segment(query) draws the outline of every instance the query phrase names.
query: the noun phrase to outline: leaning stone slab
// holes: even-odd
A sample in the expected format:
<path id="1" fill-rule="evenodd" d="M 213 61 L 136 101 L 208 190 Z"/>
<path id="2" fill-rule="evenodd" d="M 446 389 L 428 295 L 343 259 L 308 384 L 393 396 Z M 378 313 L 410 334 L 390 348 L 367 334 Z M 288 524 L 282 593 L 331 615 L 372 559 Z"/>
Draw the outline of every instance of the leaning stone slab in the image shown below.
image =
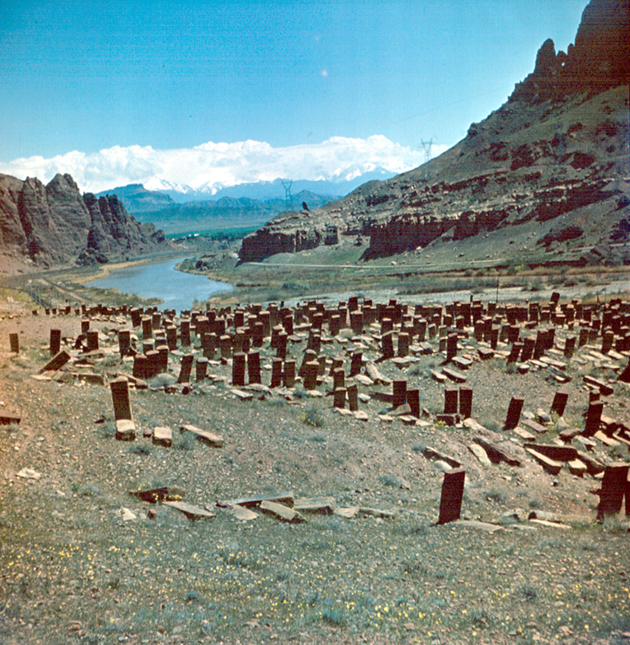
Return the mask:
<path id="1" fill-rule="evenodd" d="M 153 443 L 156 445 L 161 445 L 167 447 L 172 446 L 172 432 L 171 428 L 167 427 L 156 426 L 153 431 Z"/>
<path id="2" fill-rule="evenodd" d="M 260 510 L 277 518 L 287 522 L 296 523 L 304 521 L 304 517 L 297 511 L 290 507 L 271 501 L 263 501 L 260 505 Z"/>
<path id="3" fill-rule="evenodd" d="M 569 470 L 573 475 L 578 476 L 582 476 L 588 472 L 588 468 L 584 462 L 577 458 L 576 459 L 569 461 L 567 465 L 568 465 Z"/>
<path id="4" fill-rule="evenodd" d="M 241 390 L 234 388 L 233 388 L 229 391 L 240 399 L 245 401 L 252 400 L 253 400 L 253 396 L 254 396 L 252 392 L 245 392 Z"/>
<path id="5" fill-rule="evenodd" d="M 197 436 L 198 438 L 212 446 L 217 447 L 223 447 L 224 441 L 221 436 L 205 430 L 200 429 L 190 424 L 186 424 L 180 427 L 180 432 L 188 431 Z"/>
<path id="6" fill-rule="evenodd" d="M 594 387 L 599 388 L 602 395 L 607 396 L 613 394 L 614 388 L 608 384 L 601 380 L 595 378 L 589 375 L 584 375 L 583 379 L 585 383 Z"/>
<path id="7" fill-rule="evenodd" d="M 433 379 L 439 383 L 444 383 L 447 379 L 447 377 L 442 373 L 435 371 L 436 370 L 431 370 L 431 375 Z"/>
<path id="8" fill-rule="evenodd" d="M 216 515 L 198 506 L 178 501 L 164 501 L 163 504 L 176 509 L 185 514 L 189 519 L 193 520 L 203 518 L 212 518 Z"/>
<path id="9" fill-rule="evenodd" d="M 599 430 L 592 436 L 598 440 L 606 446 L 609 447 L 616 447 L 620 445 L 620 442 L 610 437 L 609 437 L 600 430 Z"/>
<path id="10" fill-rule="evenodd" d="M 604 464 L 590 455 L 587 451 L 578 450 L 578 458 L 586 464 L 589 474 L 596 475 L 604 472 L 605 468 Z"/>
<path id="11" fill-rule="evenodd" d="M 284 493 L 245 497 L 229 501 L 224 504 L 227 506 L 234 506 L 238 505 L 246 507 L 254 507 L 258 506 L 265 501 L 270 501 L 287 505 L 293 506 L 295 499 L 293 493 L 289 492 L 284 492 Z"/>
<path id="12" fill-rule="evenodd" d="M 70 354 L 66 351 L 62 350 L 47 362 L 38 372 L 41 373 L 47 371 L 55 371 L 59 369 L 65 365 L 71 358 Z"/>
<path id="13" fill-rule="evenodd" d="M 153 503 L 164 501 L 179 501 L 185 496 L 185 492 L 182 488 L 171 486 L 173 487 L 161 487 L 134 491 L 130 491 L 129 495 L 137 497 L 146 502 Z"/>
<path id="14" fill-rule="evenodd" d="M 513 430 L 513 432 L 523 439 L 527 441 L 534 441 L 536 437 L 535 436 L 535 435 L 519 426 L 516 426 Z"/>
<path id="15" fill-rule="evenodd" d="M 553 475 L 557 475 L 563 467 L 563 463 L 552 459 L 540 452 L 531 448 L 525 447 L 525 450 L 541 464 L 546 471 Z"/>
<path id="16" fill-rule="evenodd" d="M 465 383 L 467 379 L 465 375 L 458 371 L 452 368 L 443 368 L 441 372 L 445 375 L 451 380 L 458 383 Z"/>
<path id="17" fill-rule="evenodd" d="M 521 424 L 525 426 L 539 434 L 543 434 L 547 432 L 548 428 L 541 424 L 529 419 L 524 418 L 520 420 Z"/>
<path id="18" fill-rule="evenodd" d="M 135 440 L 135 425 L 133 421 L 129 419 L 120 419 L 116 421 L 116 432 L 115 436 L 117 440 L 122 441 L 131 441 Z"/>
<path id="19" fill-rule="evenodd" d="M 334 513 L 336 506 L 335 500 L 331 495 L 326 497 L 322 497 L 302 498 L 295 500 L 294 509 L 301 512 L 308 512 L 326 514 L 330 514 Z"/>

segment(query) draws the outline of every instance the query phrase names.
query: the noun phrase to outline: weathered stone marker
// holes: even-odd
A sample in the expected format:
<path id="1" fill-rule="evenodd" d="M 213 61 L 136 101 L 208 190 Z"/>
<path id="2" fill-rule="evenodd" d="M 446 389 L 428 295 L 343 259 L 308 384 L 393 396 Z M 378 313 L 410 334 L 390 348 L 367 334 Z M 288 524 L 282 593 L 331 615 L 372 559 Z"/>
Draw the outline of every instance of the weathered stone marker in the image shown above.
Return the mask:
<path id="1" fill-rule="evenodd" d="M 442 488 L 438 525 L 458 520 L 460 516 L 464 489 L 466 470 L 460 467 L 445 472 Z"/>
<path id="2" fill-rule="evenodd" d="M 606 466 L 602 483 L 602 487 L 600 493 L 600 502 L 598 506 L 598 519 L 602 519 L 607 515 L 613 515 L 619 513 L 622 507 L 624 495 L 627 495 L 628 487 L 628 473 L 630 465 L 623 462 L 614 462 Z M 626 513 L 628 513 L 629 500 L 626 497 Z"/>
<path id="3" fill-rule="evenodd" d="M 59 369 L 69 361 L 71 357 L 66 351 L 63 350 L 53 357 L 40 369 L 40 373 L 47 371 L 55 371 Z"/>
<path id="4" fill-rule="evenodd" d="M 473 388 L 469 386 L 463 385 L 459 387 L 459 412 L 463 419 L 472 418 L 472 410 Z"/>
<path id="5" fill-rule="evenodd" d="M 458 410 L 458 398 L 459 394 L 457 389 L 453 388 L 446 388 L 444 392 L 445 396 L 444 410 L 444 414 L 457 414 Z"/>
<path id="6" fill-rule="evenodd" d="M 406 401 L 410 408 L 410 416 L 411 416 L 417 419 L 420 418 L 420 406 L 419 389 L 408 389 L 406 392 Z"/>
<path id="7" fill-rule="evenodd" d="M 456 333 L 452 333 L 447 336 L 446 359 L 449 363 L 457 354 L 458 344 L 458 337 Z"/>
<path id="8" fill-rule="evenodd" d="M 142 329 L 143 339 L 145 340 L 153 338 L 153 323 L 151 317 L 147 316 L 142 318 Z"/>
<path id="9" fill-rule="evenodd" d="M 195 366 L 196 368 L 196 378 L 197 382 L 202 381 L 206 378 L 208 362 L 208 359 L 204 357 L 201 357 L 197 359 Z"/>
<path id="10" fill-rule="evenodd" d="M 248 353 L 247 363 L 249 384 L 261 384 L 261 374 L 260 353 L 256 351 Z"/>
<path id="11" fill-rule="evenodd" d="M 95 351 L 99 349 L 99 339 L 97 330 L 89 330 L 86 335 L 87 341 L 87 351 L 90 352 Z"/>
<path id="12" fill-rule="evenodd" d="M 161 445 L 169 448 L 172 444 L 172 428 L 166 427 L 156 426 L 153 431 L 153 436 L 152 440 L 154 445 Z"/>
<path id="13" fill-rule="evenodd" d="M 20 350 L 19 336 L 18 333 L 11 333 L 9 334 L 10 344 L 10 351 L 13 353 L 19 354 Z"/>
<path id="14" fill-rule="evenodd" d="M 126 377 L 120 377 L 111 381 L 110 385 L 112 396 L 116 426 L 116 439 L 123 441 L 133 441 L 135 438 L 135 426 L 132 415 L 129 396 L 128 383 Z"/>
<path id="15" fill-rule="evenodd" d="M 293 388 L 295 384 L 295 380 L 296 364 L 294 360 L 287 360 L 284 364 L 284 369 L 283 376 L 284 386 L 288 388 Z"/>
<path id="16" fill-rule="evenodd" d="M 185 354 L 182 358 L 180 369 L 180 373 L 178 377 L 178 384 L 186 383 L 190 383 L 190 379 L 191 375 L 194 358 L 193 354 Z"/>
<path id="17" fill-rule="evenodd" d="M 232 361 L 232 385 L 237 386 L 245 386 L 246 355 L 241 352 L 238 353 L 234 354 Z"/>
<path id="18" fill-rule="evenodd" d="M 524 399 L 519 397 L 513 397 L 510 402 L 504 427 L 505 430 L 509 430 L 514 429 L 518 425 L 524 402 Z"/>
<path id="19" fill-rule="evenodd" d="M 354 412 L 358 411 L 358 387 L 355 383 L 347 386 L 347 394 L 350 412 Z"/>
<path id="20" fill-rule="evenodd" d="M 594 435 L 599 429 L 604 403 L 599 401 L 594 401 L 589 404 L 587 413 L 584 432 L 583 434 L 588 437 Z"/>
<path id="21" fill-rule="evenodd" d="M 340 387 L 334 390 L 334 400 L 333 404 L 335 408 L 341 409 L 345 408 L 346 392 L 345 388 Z"/>
<path id="22" fill-rule="evenodd" d="M 50 329 L 50 345 L 49 347 L 50 351 L 50 355 L 53 356 L 60 352 L 61 344 L 61 329 Z"/>
<path id="23" fill-rule="evenodd" d="M 551 408 L 551 412 L 559 417 L 563 417 L 568 399 L 568 393 L 561 390 L 559 390 L 555 393 Z"/>
<path id="24" fill-rule="evenodd" d="M 403 379 L 393 380 L 393 397 L 392 404 L 394 409 L 398 408 L 406 403 L 407 382 Z"/>
<path id="25" fill-rule="evenodd" d="M 304 386 L 306 390 L 315 390 L 317 386 L 317 377 L 319 369 L 319 361 L 309 361 L 304 364 Z"/>
<path id="26" fill-rule="evenodd" d="M 131 349 L 131 331 L 127 329 L 125 330 L 120 330 L 118 335 L 119 345 L 119 352 L 122 358 L 123 357 L 129 354 Z"/>

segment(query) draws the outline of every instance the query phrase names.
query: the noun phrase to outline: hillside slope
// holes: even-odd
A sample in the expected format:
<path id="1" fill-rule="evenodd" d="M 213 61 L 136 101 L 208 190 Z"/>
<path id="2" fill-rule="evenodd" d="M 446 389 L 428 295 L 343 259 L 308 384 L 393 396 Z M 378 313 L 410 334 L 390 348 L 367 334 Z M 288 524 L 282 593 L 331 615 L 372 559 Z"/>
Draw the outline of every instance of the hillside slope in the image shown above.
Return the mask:
<path id="1" fill-rule="evenodd" d="M 141 224 L 130 215 L 115 195 L 97 198 L 91 192 L 82 196 L 77 185 L 71 176 L 58 174 L 45 186 L 39 179 L 29 178 L 23 181 L 11 176 L 0 174 L 0 253 L 20 259 L 27 259 L 41 267 L 51 267 L 74 262 L 85 264 L 147 253 L 166 247 L 165 235 L 150 224 Z"/>
<path id="2" fill-rule="evenodd" d="M 562 247 L 567 259 L 587 262 L 630 263 L 629 237 L 630 233 L 628 87 L 630 73 L 627 53 L 629 0 L 593 0 L 584 11 L 575 42 L 566 53 L 556 51 L 552 40 L 546 41 L 539 50 L 534 71 L 518 85 L 506 103 L 480 123 L 471 125 L 466 137 L 443 155 L 416 169 L 387 181 L 367 183 L 340 201 L 315 211 L 282 214 L 242 242 L 241 261 L 257 261 L 279 252 L 294 252 L 322 245 L 335 227 L 340 234 L 369 236 L 370 243 L 363 257 L 369 259 L 417 249 L 433 242 L 484 236 L 501 229 L 528 226 L 528 246 L 542 252 Z"/>

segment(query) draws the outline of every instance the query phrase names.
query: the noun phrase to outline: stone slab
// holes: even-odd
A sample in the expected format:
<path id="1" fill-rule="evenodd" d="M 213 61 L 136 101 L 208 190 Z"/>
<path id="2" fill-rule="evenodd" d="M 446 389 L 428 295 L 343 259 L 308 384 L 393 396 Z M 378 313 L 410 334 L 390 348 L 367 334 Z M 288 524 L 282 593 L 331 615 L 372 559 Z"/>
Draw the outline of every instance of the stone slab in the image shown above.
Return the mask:
<path id="1" fill-rule="evenodd" d="M 478 444 L 473 444 L 468 445 L 468 448 L 483 466 L 490 466 L 491 462 L 486 451 Z"/>
<path id="2" fill-rule="evenodd" d="M 259 506 L 260 510 L 267 514 L 269 514 L 281 520 L 292 523 L 296 523 L 304 521 L 303 515 L 292 508 L 276 502 L 268 501 L 262 501 Z"/>
<path id="3" fill-rule="evenodd" d="M 156 488 L 144 489 L 129 492 L 129 495 L 136 497 L 146 502 L 153 503 L 164 501 L 180 501 L 185 495 L 185 491 L 177 486 L 169 487 L 165 486 Z"/>
<path id="4" fill-rule="evenodd" d="M 324 497 L 316 497 L 296 499 L 293 507 L 296 511 L 303 512 L 308 512 L 324 514 L 330 514 L 334 513 L 336 506 L 335 499 L 331 496 L 326 496 Z"/>
<path id="5" fill-rule="evenodd" d="M 216 447 L 223 447 L 224 443 L 223 437 L 208 431 L 200 429 L 193 425 L 185 424 L 180 427 L 180 432 L 188 431 L 197 436 L 201 440 L 210 445 Z"/>
<path id="6" fill-rule="evenodd" d="M 131 441 L 135 440 L 135 425 L 133 421 L 128 419 L 120 419 L 116 421 L 116 431 L 115 436 L 117 440 L 122 441 Z"/>
<path id="7" fill-rule="evenodd" d="M 156 426 L 153 431 L 153 444 L 168 447 L 172 446 L 172 429 L 168 427 L 162 426 Z"/>
<path id="8" fill-rule="evenodd" d="M 553 475 L 557 475 L 563 467 L 563 463 L 555 460 L 551 459 L 545 455 L 531 448 L 526 447 L 525 450 L 541 464 L 545 470 Z"/>
<path id="9" fill-rule="evenodd" d="M 232 506 L 240 505 L 248 508 L 258 506 L 265 501 L 271 501 L 291 506 L 293 506 L 295 500 L 293 492 L 283 492 L 283 493 L 263 495 L 239 498 L 225 503 L 226 506 Z"/>
<path id="10" fill-rule="evenodd" d="M 198 506 L 179 501 L 164 501 L 163 504 L 179 511 L 186 515 L 189 519 L 194 520 L 204 518 L 211 518 L 215 517 L 215 514 L 204 509 Z"/>
<path id="11" fill-rule="evenodd" d="M 525 445 L 525 449 L 531 449 L 555 461 L 562 462 L 568 462 L 577 458 L 577 450 L 571 446 L 548 444 L 538 444 L 530 443 Z"/>

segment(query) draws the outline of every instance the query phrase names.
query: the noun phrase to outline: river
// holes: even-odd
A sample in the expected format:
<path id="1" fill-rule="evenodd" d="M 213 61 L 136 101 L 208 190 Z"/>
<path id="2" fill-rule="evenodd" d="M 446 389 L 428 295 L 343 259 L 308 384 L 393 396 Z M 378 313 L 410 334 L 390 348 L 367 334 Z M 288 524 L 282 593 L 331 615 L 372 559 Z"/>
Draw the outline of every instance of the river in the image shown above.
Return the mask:
<path id="1" fill-rule="evenodd" d="M 86 283 L 86 286 L 108 289 L 116 289 L 123 293 L 134 294 L 144 298 L 160 298 L 164 303 L 158 306 L 158 310 L 173 309 L 179 312 L 191 309 L 193 301 L 205 301 L 213 294 L 232 289 L 231 285 L 210 280 L 203 276 L 176 271 L 175 267 L 183 258 L 149 263 L 113 271 L 108 276 Z"/>

